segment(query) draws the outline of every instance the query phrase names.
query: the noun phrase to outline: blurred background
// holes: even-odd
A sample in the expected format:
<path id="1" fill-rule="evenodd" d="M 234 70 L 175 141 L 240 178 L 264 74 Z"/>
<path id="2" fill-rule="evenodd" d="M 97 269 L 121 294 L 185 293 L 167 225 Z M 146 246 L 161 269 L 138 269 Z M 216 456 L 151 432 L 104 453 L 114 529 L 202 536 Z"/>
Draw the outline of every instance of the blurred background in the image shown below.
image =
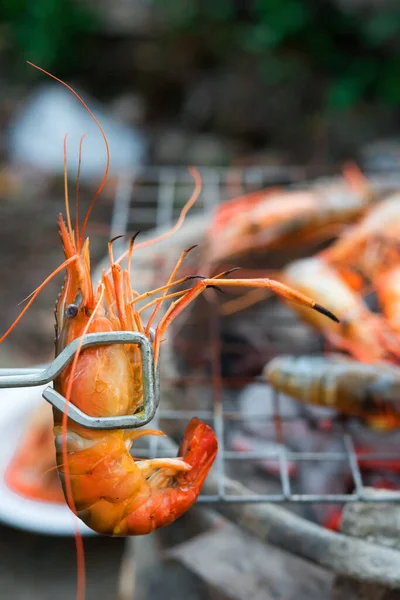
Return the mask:
<path id="1" fill-rule="evenodd" d="M 80 201 L 86 207 L 103 175 L 105 156 L 100 136 L 74 97 L 65 89 L 25 63 L 27 59 L 61 78 L 78 90 L 103 124 L 111 149 L 111 177 L 89 227 L 93 265 L 100 263 L 111 233 L 115 198 L 121 190 L 118 179 L 132 177 L 139 167 L 153 167 L 170 177 L 172 172 L 161 168 L 194 165 L 207 168 L 267 167 L 273 175 L 269 183 L 290 183 L 294 167 L 299 179 L 337 174 L 344 163 L 353 159 L 362 167 L 383 173 L 400 168 L 400 8 L 395 0 L 114 0 L 0 0 L 0 331 L 4 332 L 18 313 L 17 305 L 62 261 L 56 220 L 63 207 L 63 135 L 68 132 L 68 158 L 71 183 L 76 175 L 79 138 L 85 133 Z M 6 591 L 2 598 L 27 599 L 74 598 L 75 580 L 74 540 L 45 537 L 0 526 L 0 588 Z M 0 347 L 0 367 L 27 366 L 49 360 L 53 351 L 53 306 L 63 277 L 59 277 L 49 284 L 11 336 Z M 87 540 L 89 599 L 114 599 L 124 541 L 97 538 Z M 158 194 L 151 217 L 146 212 L 128 227 L 130 231 L 164 225 Z M 189 581 L 185 597 L 207 597 L 199 581 Z M 156 599 L 162 593 L 159 583 L 146 588 L 139 597 Z M 172 585 L 168 597 L 179 597 Z M 152 175 L 153 188 L 160 181 Z"/>
<path id="2" fill-rule="evenodd" d="M 400 85 L 400 17 L 397 3 L 368 0 L 278 0 L 243 1 L 153 0 L 79 1 L 67 0 L 2 0 L 0 7 L 0 51 L 1 71 L 0 124 L 2 252 L 0 258 L 3 281 L 0 323 L 3 330 L 9 321 L 8 309 L 38 285 L 44 252 L 58 243 L 55 221 L 63 199 L 55 196 L 54 181 L 62 172 L 62 137 L 69 132 L 69 162 L 75 178 L 79 136 L 96 130 L 73 97 L 26 63 L 27 59 L 63 78 L 78 89 L 101 118 L 110 142 L 113 173 L 143 164 L 215 166 L 250 165 L 299 165 L 308 167 L 315 174 L 337 171 L 346 160 L 354 159 L 383 168 L 392 168 L 399 160 L 398 144 Z M 86 137 L 84 149 L 83 178 L 100 181 L 104 156 L 95 133 Z M 14 260 L 28 271 L 14 283 L 15 262 L 10 272 L 7 251 L 12 249 Z M 43 339 L 28 338 L 23 345 L 26 353 L 41 353 Z M 105 200 L 95 214 L 107 221 L 107 204 Z M 43 238 L 33 230 L 33 219 L 45 234 Z M 21 345 L 17 330 L 8 343 Z M 43 275 L 58 262 L 58 257 L 44 268 Z"/>

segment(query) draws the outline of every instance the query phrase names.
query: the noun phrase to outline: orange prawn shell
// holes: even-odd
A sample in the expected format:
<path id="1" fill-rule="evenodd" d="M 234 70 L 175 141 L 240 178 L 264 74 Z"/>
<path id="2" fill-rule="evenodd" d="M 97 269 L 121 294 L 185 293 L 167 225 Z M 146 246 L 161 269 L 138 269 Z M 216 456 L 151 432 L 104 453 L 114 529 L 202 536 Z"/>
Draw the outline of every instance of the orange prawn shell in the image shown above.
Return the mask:
<path id="1" fill-rule="evenodd" d="M 321 332 L 336 347 L 347 351 L 360 361 L 367 362 L 386 359 L 387 351 L 385 335 L 390 335 L 387 325 L 381 317 L 370 312 L 360 296 L 346 283 L 334 269 L 321 258 L 315 257 L 297 261 L 288 266 L 284 271 L 284 280 L 288 285 L 292 285 L 302 292 L 311 296 L 319 303 L 324 305 L 329 302 L 334 312 L 340 318 L 340 323 L 335 323 L 324 318 L 318 312 L 306 311 L 301 306 L 291 305 L 294 310 L 307 322 Z"/>
<path id="2" fill-rule="evenodd" d="M 17 493 L 30 499 L 53 503 L 64 503 L 64 496 L 55 469 L 54 436 L 53 438 L 51 407 L 43 403 L 38 410 L 34 412 L 29 422 L 29 428 L 24 433 L 20 444 L 7 469 L 4 478 L 7 485 Z"/>

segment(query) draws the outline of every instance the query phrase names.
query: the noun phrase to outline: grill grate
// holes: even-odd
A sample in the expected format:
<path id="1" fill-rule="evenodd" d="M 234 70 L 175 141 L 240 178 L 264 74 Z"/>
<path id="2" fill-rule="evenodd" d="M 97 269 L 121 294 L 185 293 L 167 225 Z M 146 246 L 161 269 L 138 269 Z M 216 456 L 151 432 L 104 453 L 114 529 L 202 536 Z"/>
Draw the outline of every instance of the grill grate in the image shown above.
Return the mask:
<path id="1" fill-rule="evenodd" d="M 298 414 L 289 416 L 282 411 L 283 396 L 272 390 L 262 378 L 224 377 L 222 370 L 222 356 L 226 346 L 223 341 L 221 317 L 216 302 L 208 299 L 207 311 L 202 311 L 203 320 L 200 326 L 193 311 L 174 335 L 174 354 L 183 362 L 196 358 L 195 369 L 192 364 L 186 366 L 186 375 L 180 374 L 173 379 L 164 376 L 161 384 L 191 395 L 192 405 L 186 409 L 166 408 L 162 400 L 150 427 L 175 432 L 195 415 L 212 425 L 218 439 L 219 451 L 213 468 L 217 484 L 211 494 L 200 494 L 199 501 L 205 503 L 299 503 L 396 502 L 400 500 L 400 491 L 383 491 L 378 495 L 372 495 L 365 489 L 363 479 L 363 466 L 368 462 L 382 465 L 382 470 L 394 471 L 400 477 L 400 452 L 364 451 L 360 456 L 348 425 L 349 421 L 342 418 L 331 421 L 333 430 L 324 432 L 325 439 L 337 439 L 335 450 L 315 451 L 294 450 L 287 447 L 284 433 L 286 425 L 294 421 L 311 422 L 305 408 Z M 137 171 L 134 177 L 121 176 L 118 182 L 111 225 L 111 237 L 127 233 L 129 229 L 169 228 L 175 223 L 181 209 L 193 189 L 193 179 L 186 168 L 145 167 Z M 304 170 L 293 168 L 257 168 L 201 169 L 203 188 L 199 200 L 192 211 L 208 218 L 213 208 L 224 201 L 247 192 L 275 185 L 306 184 Z M 352 479 L 346 486 L 350 493 L 315 493 L 310 489 L 299 490 L 291 478 L 290 465 L 303 465 L 308 463 L 313 470 L 313 464 L 341 463 Z M 276 473 L 280 488 L 267 493 L 256 492 L 246 495 L 234 495 L 225 489 L 225 480 L 237 475 L 238 465 L 253 464 L 257 461 L 267 461 L 277 466 Z M 270 423 L 272 432 L 265 444 L 266 449 L 258 451 L 237 450 L 232 445 L 227 434 L 233 425 L 245 422 L 249 424 Z M 255 382 L 265 387 L 265 397 L 272 397 L 268 412 L 242 414 L 233 400 L 232 391 Z M 150 436 L 132 451 L 137 458 L 151 458 L 167 456 L 159 437 Z M 265 362 L 274 355 L 284 352 L 303 353 L 307 350 L 294 344 L 285 347 L 281 338 L 260 349 Z M 274 317 L 262 321 L 266 330 L 283 325 L 291 327 L 291 323 Z M 166 265 L 161 261 L 157 266 L 156 278 L 168 278 L 169 274 L 161 272 Z M 206 407 L 200 389 L 207 389 L 210 402 Z M 391 432 L 388 447 L 400 447 L 393 439 Z M 201 330 L 202 339 L 193 339 L 193 331 Z"/>
<path id="2" fill-rule="evenodd" d="M 180 410 L 163 409 L 163 400 L 151 427 L 164 429 L 173 423 L 188 422 L 194 415 L 213 425 L 219 444 L 219 451 L 214 467 L 217 477 L 217 488 L 212 495 L 200 495 L 199 501 L 206 503 L 223 502 L 240 503 L 285 502 L 308 503 L 337 503 L 366 501 L 371 502 L 396 502 L 400 500 L 400 491 L 366 496 L 363 483 L 362 461 L 380 461 L 383 469 L 389 462 L 398 461 L 400 470 L 400 452 L 371 452 L 358 456 L 352 436 L 347 430 L 346 421 L 335 421 L 335 431 L 325 435 L 337 435 L 341 440 L 342 449 L 338 451 L 305 452 L 289 450 L 279 443 L 282 439 L 282 429 L 291 418 L 280 415 L 281 395 L 274 392 L 273 413 L 268 416 L 261 414 L 246 415 L 246 420 L 256 422 L 269 419 L 273 424 L 277 450 L 260 452 L 239 451 L 231 449 L 227 444 L 224 432 L 231 423 L 243 420 L 243 414 L 226 407 L 223 398 L 224 387 L 233 383 L 221 376 L 221 344 L 219 315 L 210 302 L 211 337 L 207 342 L 211 358 L 207 370 L 208 374 L 202 381 L 187 377 L 180 377 L 173 382 L 176 386 L 209 386 L 212 396 L 212 407 L 206 410 L 199 401 L 198 409 Z M 112 236 L 125 233 L 129 230 L 145 229 L 153 227 L 170 227 L 175 223 L 180 210 L 193 189 L 193 180 L 186 168 L 145 167 L 135 173 L 135 177 L 129 181 L 121 179 L 118 187 L 112 223 Z M 253 167 L 226 169 L 200 169 L 203 182 L 203 189 L 198 202 L 191 212 L 209 215 L 213 208 L 225 200 L 268 186 L 294 184 L 301 186 L 305 181 L 305 169 L 272 167 L 268 168 Z M 301 494 L 293 489 L 288 464 L 310 462 L 310 469 L 315 461 L 328 463 L 337 460 L 347 467 L 351 475 L 350 493 L 324 494 L 309 493 L 306 489 Z M 224 477 L 236 463 L 252 463 L 262 459 L 276 462 L 279 467 L 280 492 L 243 496 L 230 495 L 224 488 Z M 150 437 L 147 446 L 135 448 L 133 453 L 138 457 L 148 457 L 165 456 L 157 437 Z M 272 348 L 267 348 L 264 356 L 270 356 Z"/>
<path id="3" fill-rule="evenodd" d="M 112 221 L 111 236 L 124 234 L 131 228 L 144 230 L 156 227 L 173 225 L 181 209 L 193 190 L 193 178 L 186 167 L 141 167 L 135 171 L 131 177 L 121 176 L 118 184 Z M 191 210 L 191 214 L 210 213 L 214 207 L 223 201 L 241 194 L 271 186 L 294 184 L 306 180 L 304 168 L 296 167 L 249 167 L 245 169 L 239 168 L 200 168 L 203 186 L 199 199 Z"/>

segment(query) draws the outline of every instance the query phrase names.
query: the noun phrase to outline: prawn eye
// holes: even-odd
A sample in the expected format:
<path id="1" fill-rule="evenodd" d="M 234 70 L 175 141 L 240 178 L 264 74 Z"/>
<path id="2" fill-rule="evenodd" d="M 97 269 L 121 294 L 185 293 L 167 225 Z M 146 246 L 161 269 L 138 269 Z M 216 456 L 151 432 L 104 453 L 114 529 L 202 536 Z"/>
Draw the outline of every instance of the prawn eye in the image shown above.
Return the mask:
<path id="1" fill-rule="evenodd" d="M 74 318 L 78 313 L 78 306 L 74 304 L 69 304 L 66 309 L 66 313 L 65 313 L 67 318 Z"/>

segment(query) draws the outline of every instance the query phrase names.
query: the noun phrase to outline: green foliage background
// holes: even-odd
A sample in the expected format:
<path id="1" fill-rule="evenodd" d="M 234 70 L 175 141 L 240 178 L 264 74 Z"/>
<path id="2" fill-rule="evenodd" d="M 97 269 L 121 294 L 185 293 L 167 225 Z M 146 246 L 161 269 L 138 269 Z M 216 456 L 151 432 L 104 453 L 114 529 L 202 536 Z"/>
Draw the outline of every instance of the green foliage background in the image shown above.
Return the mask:
<path id="1" fill-rule="evenodd" d="M 372 8 L 350 12 L 340 10 L 333 0 L 148 0 L 157 10 L 161 10 L 166 21 L 165 32 L 170 41 L 183 37 L 198 42 L 217 64 L 225 64 L 245 56 L 253 62 L 257 76 L 268 85 L 290 84 L 300 78 L 319 83 L 322 90 L 323 102 L 322 109 L 326 111 L 351 109 L 364 100 L 397 106 L 400 101 L 400 1 L 394 0 L 391 9 L 384 0 Z M 7 58 L 12 60 L 15 65 L 22 65 L 26 59 L 36 62 L 45 68 L 62 73 L 77 66 L 82 58 L 84 41 L 99 29 L 99 14 L 89 10 L 81 0 L 0 0 L 0 44 L 8 48 Z M 162 45 L 166 35 L 161 35 L 158 43 Z"/>
<path id="2" fill-rule="evenodd" d="M 202 38 L 211 53 L 220 60 L 229 60 L 231 56 L 246 54 L 254 58 L 260 78 L 271 85 L 295 80 L 298 76 L 320 78 L 324 91 L 324 110 L 352 108 L 363 99 L 394 105 L 400 103 L 400 6 L 398 2 L 391 8 L 377 8 L 354 12 L 344 12 L 327 0 L 256 0 L 241 3 L 230 0 L 154 0 L 158 5 L 162 5 L 168 16 L 170 26 L 175 35 L 184 34 Z"/>
<path id="3" fill-rule="evenodd" d="M 71 0 L 0 0 L 0 20 L 2 28 L 3 45 L 10 47 L 11 60 L 16 64 L 25 69 L 24 61 L 28 59 L 46 69 L 61 69 L 73 67 L 79 61 L 81 47 L 79 42 L 82 35 L 89 34 L 96 30 L 97 22 L 94 14 L 83 6 Z M 35 72 L 31 70 L 33 77 Z"/>

